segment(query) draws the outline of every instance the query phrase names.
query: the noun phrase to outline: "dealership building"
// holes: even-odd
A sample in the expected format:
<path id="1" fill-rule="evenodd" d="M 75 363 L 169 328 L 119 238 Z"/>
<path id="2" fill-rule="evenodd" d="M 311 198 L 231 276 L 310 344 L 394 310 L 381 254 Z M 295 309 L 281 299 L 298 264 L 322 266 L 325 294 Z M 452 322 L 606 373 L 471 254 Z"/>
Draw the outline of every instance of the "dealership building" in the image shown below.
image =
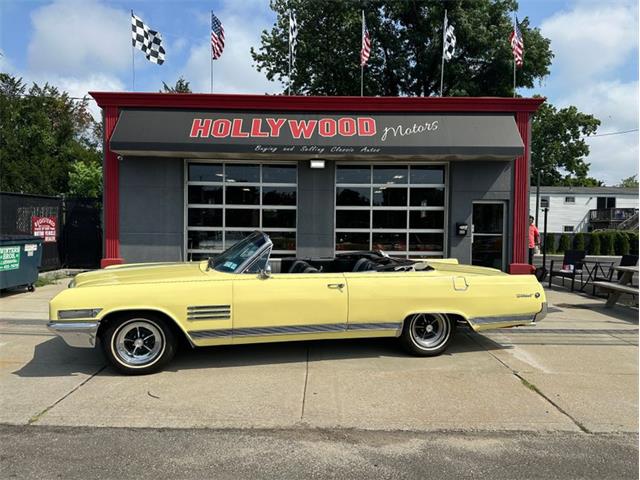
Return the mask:
<path id="1" fill-rule="evenodd" d="M 510 264 L 526 262 L 529 203 L 529 175 L 531 117 L 543 100 L 518 98 L 326 97 L 92 92 L 104 115 L 104 248 L 102 266 L 121 263 L 195 260 L 215 255 L 258 228 L 268 233 L 274 244 L 273 257 L 331 257 L 340 252 L 380 249 L 394 256 L 417 258 L 456 257 L 458 261 L 508 270 Z"/>

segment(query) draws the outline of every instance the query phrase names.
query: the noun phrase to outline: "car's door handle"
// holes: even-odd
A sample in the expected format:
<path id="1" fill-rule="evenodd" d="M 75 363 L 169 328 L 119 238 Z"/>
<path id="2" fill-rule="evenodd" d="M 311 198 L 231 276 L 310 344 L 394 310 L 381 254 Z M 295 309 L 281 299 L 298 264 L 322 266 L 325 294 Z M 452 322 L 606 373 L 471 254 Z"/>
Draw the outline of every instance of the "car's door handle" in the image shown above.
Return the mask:
<path id="1" fill-rule="evenodd" d="M 345 284 L 343 283 L 330 283 L 332 284 L 327 284 L 328 289 L 329 288 L 336 289 L 340 289 L 344 288 Z"/>

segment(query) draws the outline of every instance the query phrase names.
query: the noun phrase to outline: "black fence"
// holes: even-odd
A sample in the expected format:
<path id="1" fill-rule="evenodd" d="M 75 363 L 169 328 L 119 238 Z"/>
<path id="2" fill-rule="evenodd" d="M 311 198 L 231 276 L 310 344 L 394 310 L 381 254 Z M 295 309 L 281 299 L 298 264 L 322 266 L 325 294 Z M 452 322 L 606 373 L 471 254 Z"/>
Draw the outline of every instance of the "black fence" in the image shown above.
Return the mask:
<path id="1" fill-rule="evenodd" d="M 96 199 L 65 199 L 57 197 L 11 193 L 0 193 L 0 235 L 35 235 L 43 237 L 43 253 L 41 271 L 54 270 L 64 267 L 71 268 L 98 268 L 102 251 L 101 202 Z"/>

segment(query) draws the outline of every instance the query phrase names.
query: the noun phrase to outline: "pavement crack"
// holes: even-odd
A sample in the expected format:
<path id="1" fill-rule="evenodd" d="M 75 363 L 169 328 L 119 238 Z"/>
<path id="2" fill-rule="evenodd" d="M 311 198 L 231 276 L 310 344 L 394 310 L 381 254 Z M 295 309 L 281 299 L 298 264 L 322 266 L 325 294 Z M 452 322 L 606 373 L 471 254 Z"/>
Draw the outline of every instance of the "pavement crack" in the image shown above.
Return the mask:
<path id="1" fill-rule="evenodd" d="M 467 335 L 470 339 L 482 348 L 484 348 L 486 352 L 511 372 L 515 377 L 519 379 L 523 386 L 524 386 L 538 395 L 555 408 L 559 412 L 565 416 L 584 433 L 589 434 L 593 433 L 580 422 L 546 395 L 534 384 L 530 382 L 521 374 L 495 355 L 469 334 Z"/>
<path id="2" fill-rule="evenodd" d="M 302 420 L 304 416 L 305 407 L 306 399 L 306 395 L 308 379 L 309 369 L 310 348 L 311 347 L 307 346 L 306 357 L 306 362 L 305 379 L 304 383 L 302 403 L 301 410 L 300 420 Z"/>
<path id="3" fill-rule="evenodd" d="M 106 365 L 104 365 L 96 371 L 83 381 L 60 398 L 40 412 L 34 415 L 27 421 L 27 425 L 32 425 L 39 421 L 45 414 L 72 394 L 83 386 L 93 378 L 106 369 Z"/>

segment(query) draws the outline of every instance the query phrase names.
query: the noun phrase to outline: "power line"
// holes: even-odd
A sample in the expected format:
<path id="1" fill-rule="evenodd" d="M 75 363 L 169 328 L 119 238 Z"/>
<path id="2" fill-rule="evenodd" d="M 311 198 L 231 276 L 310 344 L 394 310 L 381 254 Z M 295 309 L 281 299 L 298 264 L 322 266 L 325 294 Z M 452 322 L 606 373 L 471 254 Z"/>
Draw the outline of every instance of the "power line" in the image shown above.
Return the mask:
<path id="1" fill-rule="evenodd" d="M 587 136 L 587 138 L 600 137 L 608 136 L 617 135 L 635 132 L 638 132 L 639 128 L 635 128 L 637 129 L 634 129 L 623 131 L 612 132 L 608 133 L 598 134 Z"/>

